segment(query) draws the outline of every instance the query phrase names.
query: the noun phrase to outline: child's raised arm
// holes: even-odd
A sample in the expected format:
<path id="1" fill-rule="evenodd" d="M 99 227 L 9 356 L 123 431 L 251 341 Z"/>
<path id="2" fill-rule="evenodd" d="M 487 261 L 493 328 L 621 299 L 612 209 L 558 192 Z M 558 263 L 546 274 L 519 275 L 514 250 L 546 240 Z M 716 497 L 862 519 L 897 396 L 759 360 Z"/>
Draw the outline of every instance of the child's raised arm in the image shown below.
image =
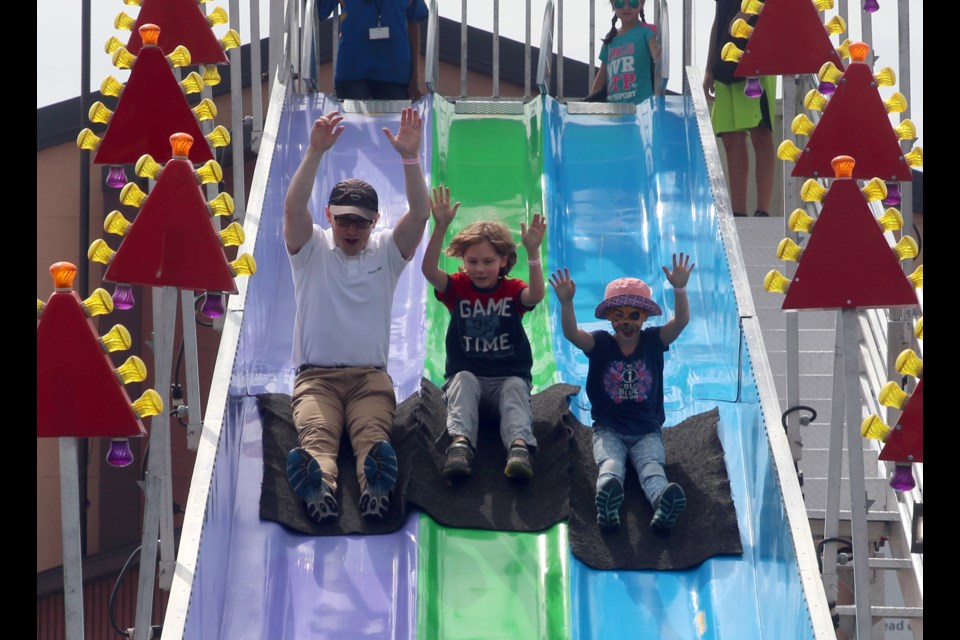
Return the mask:
<path id="1" fill-rule="evenodd" d="M 534 215 L 529 227 L 521 221 L 521 241 L 527 252 L 529 272 L 528 279 L 528 287 L 521 292 L 521 301 L 527 308 L 532 307 L 542 301 L 545 295 L 545 287 L 540 254 L 540 247 L 546 231 L 545 217 L 538 213 Z"/>
<path id="2" fill-rule="evenodd" d="M 680 253 L 678 258 L 677 254 L 673 254 L 673 268 L 671 272 L 666 266 L 662 267 L 668 281 L 674 287 L 675 301 L 675 316 L 662 326 L 660 333 L 662 343 L 667 346 L 677 339 L 689 321 L 689 303 L 685 287 L 696 264 L 691 264 L 689 254 Z"/>
<path id="3" fill-rule="evenodd" d="M 578 328 L 573 301 L 577 286 L 570 277 L 568 268 L 558 269 L 550 278 L 550 282 L 561 304 L 561 324 L 564 337 L 587 354 L 595 347 L 595 338 L 589 333 Z"/>
<path id="4" fill-rule="evenodd" d="M 445 292 L 448 281 L 448 274 L 439 268 L 439 261 L 443 240 L 448 227 L 454 218 L 461 203 L 457 201 L 451 208 L 449 188 L 441 187 L 432 189 L 430 205 L 434 220 L 434 228 L 432 234 L 425 250 L 422 266 L 422 272 L 430 284 L 438 291 Z"/>

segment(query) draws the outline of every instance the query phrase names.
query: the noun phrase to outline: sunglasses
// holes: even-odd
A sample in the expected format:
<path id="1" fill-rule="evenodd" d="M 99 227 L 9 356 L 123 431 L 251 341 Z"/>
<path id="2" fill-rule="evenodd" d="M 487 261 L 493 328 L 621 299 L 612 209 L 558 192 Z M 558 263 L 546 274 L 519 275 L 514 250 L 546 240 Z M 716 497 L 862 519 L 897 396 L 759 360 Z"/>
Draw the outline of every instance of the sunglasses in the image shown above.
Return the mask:
<path id="1" fill-rule="evenodd" d="M 622 321 L 626 320 L 633 321 L 640 321 L 642 316 L 642 311 L 633 307 L 621 307 L 619 308 L 610 309 L 607 313 L 608 320 L 615 321 Z"/>
<path id="2" fill-rule="evenodd" d="M 343 228 L 355 227 L 359 230 L 365 230 L 369 228 L 373 225 L 374 222 L 362 217 L 341 215 L 342 216 L 334 216 L 333 219 L 337 226 Z"/>
<path id="3" fill-rule="evenodd" d="M 630 8 L 638 8 L 640 5 L 640 0 L 630 0 L 626 3 L 625 0 L 613 0 L 613 5 L 615 9 L 620 9 L 624 8 L 625 4 L 629 4 Z"/>

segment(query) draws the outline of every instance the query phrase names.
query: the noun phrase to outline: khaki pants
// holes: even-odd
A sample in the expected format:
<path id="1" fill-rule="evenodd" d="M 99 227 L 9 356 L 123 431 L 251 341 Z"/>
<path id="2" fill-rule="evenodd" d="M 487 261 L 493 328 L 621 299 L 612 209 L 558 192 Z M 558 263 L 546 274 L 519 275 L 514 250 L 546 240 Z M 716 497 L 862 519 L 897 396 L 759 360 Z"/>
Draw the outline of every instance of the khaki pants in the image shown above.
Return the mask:
<path id="1" fill-rule="evenodd" d="M 375 442 L 390 439 L 396 407 L 396 400 L 391 379 L 384 370 L 368 367 L 345 368 L 310 368 L 297 375 L 292 399 L 293 417 L 298 431 L 300 446 L 318 460 L 326 481 L 336 493 L 338 476 L 337 459 L 341 437 L 345 426 L 356 457 L 357 473 L 362 491 L 367 488 L 362 464 L 367 453 Z"/>

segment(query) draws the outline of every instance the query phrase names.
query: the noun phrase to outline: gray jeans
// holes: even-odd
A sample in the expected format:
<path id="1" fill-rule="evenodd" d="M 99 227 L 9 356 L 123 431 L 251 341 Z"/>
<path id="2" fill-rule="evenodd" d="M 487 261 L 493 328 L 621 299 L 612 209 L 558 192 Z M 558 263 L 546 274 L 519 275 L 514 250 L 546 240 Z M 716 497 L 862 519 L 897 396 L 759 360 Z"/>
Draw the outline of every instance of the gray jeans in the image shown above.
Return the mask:
<path id="1" fill-rule="evenodd" d="M 627 435 L 602 426 L 594 425 L 593 434 L 593 450 L 599 473 L 597 483 L 597 489 L 606 476 L 616 476 L 623 484 L 626 471 L 626 459 L 628 455 L 638 474 L 641 486 L 651 505 L 655 505 L 658 498 L 668 484 L 664 471 L 665 455 L 661 430 L 641 435 Z"/>
<path id="2" fill-rule="evenodd" d="M 500 418 L 500 433 L 505 449 L 515 440 L 522 439 L 531 449 L 537 445 L 532 431 L 531 386 L 525 379 L 517 377 L 479 377 L 467 372 L 459 372 L 445 382 L 443 388 L 447 405 L 447 430 L 450 436 L 465 436 L 475 448 L 479 426 L 479 411 L 482 404 L 496 411 Z"/>

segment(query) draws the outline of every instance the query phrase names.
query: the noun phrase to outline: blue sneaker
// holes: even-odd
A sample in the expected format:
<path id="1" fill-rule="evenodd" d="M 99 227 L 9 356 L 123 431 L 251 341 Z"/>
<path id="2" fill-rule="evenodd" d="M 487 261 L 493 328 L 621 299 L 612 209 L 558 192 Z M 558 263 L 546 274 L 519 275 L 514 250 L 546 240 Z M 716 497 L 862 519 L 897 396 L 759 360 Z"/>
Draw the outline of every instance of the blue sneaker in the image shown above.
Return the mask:
<path id="1" fill-rule="evenodd" d="M 335 497 L 328 484 L 324 481 L 318 461 L 305 450 L 299 447 L 291 450 L 287 458 L 287 472 L 290 485 L 295 494 L 304 501 L 308 514 L 312 519 L 320 524 L 330 524 L 336 521 L 339 515 L 339 507 Z"/>
<path id="2" fill-rule="evenodd" d="M 650 526 L 654 529 L 665 531 L 671 530 L 674 526 L 677 519 L 684 510 L 686 505 L 686 500 L 685 495 L 681 487 L 675 483 L 669 483 L 659 497 L 656 509 Z"/>
<path id="3" fill-rule="evenodd" d="M 596 493 L 597 522 L 600 529 L 606 531 L 613 531 L 619 528 L 620 524 L 619 508 L 624 499 L 623 483 L 616 476 L 608 476 L 600 485 Z"/>
<path id="4" fill-rule="evenodd" d="M 382 440 L 375 443 L 368 452 L 364 460 L 364 473 L 366 481 L 366 490 L 362 493 L 359 503 L 359 509 L 362 517 L 370 521 L 378 521 L 383 519 L 388 513 L 390 501 L 390 495 L 398 477 L 398 463 L 395 451 L 390 442 Z"/>

